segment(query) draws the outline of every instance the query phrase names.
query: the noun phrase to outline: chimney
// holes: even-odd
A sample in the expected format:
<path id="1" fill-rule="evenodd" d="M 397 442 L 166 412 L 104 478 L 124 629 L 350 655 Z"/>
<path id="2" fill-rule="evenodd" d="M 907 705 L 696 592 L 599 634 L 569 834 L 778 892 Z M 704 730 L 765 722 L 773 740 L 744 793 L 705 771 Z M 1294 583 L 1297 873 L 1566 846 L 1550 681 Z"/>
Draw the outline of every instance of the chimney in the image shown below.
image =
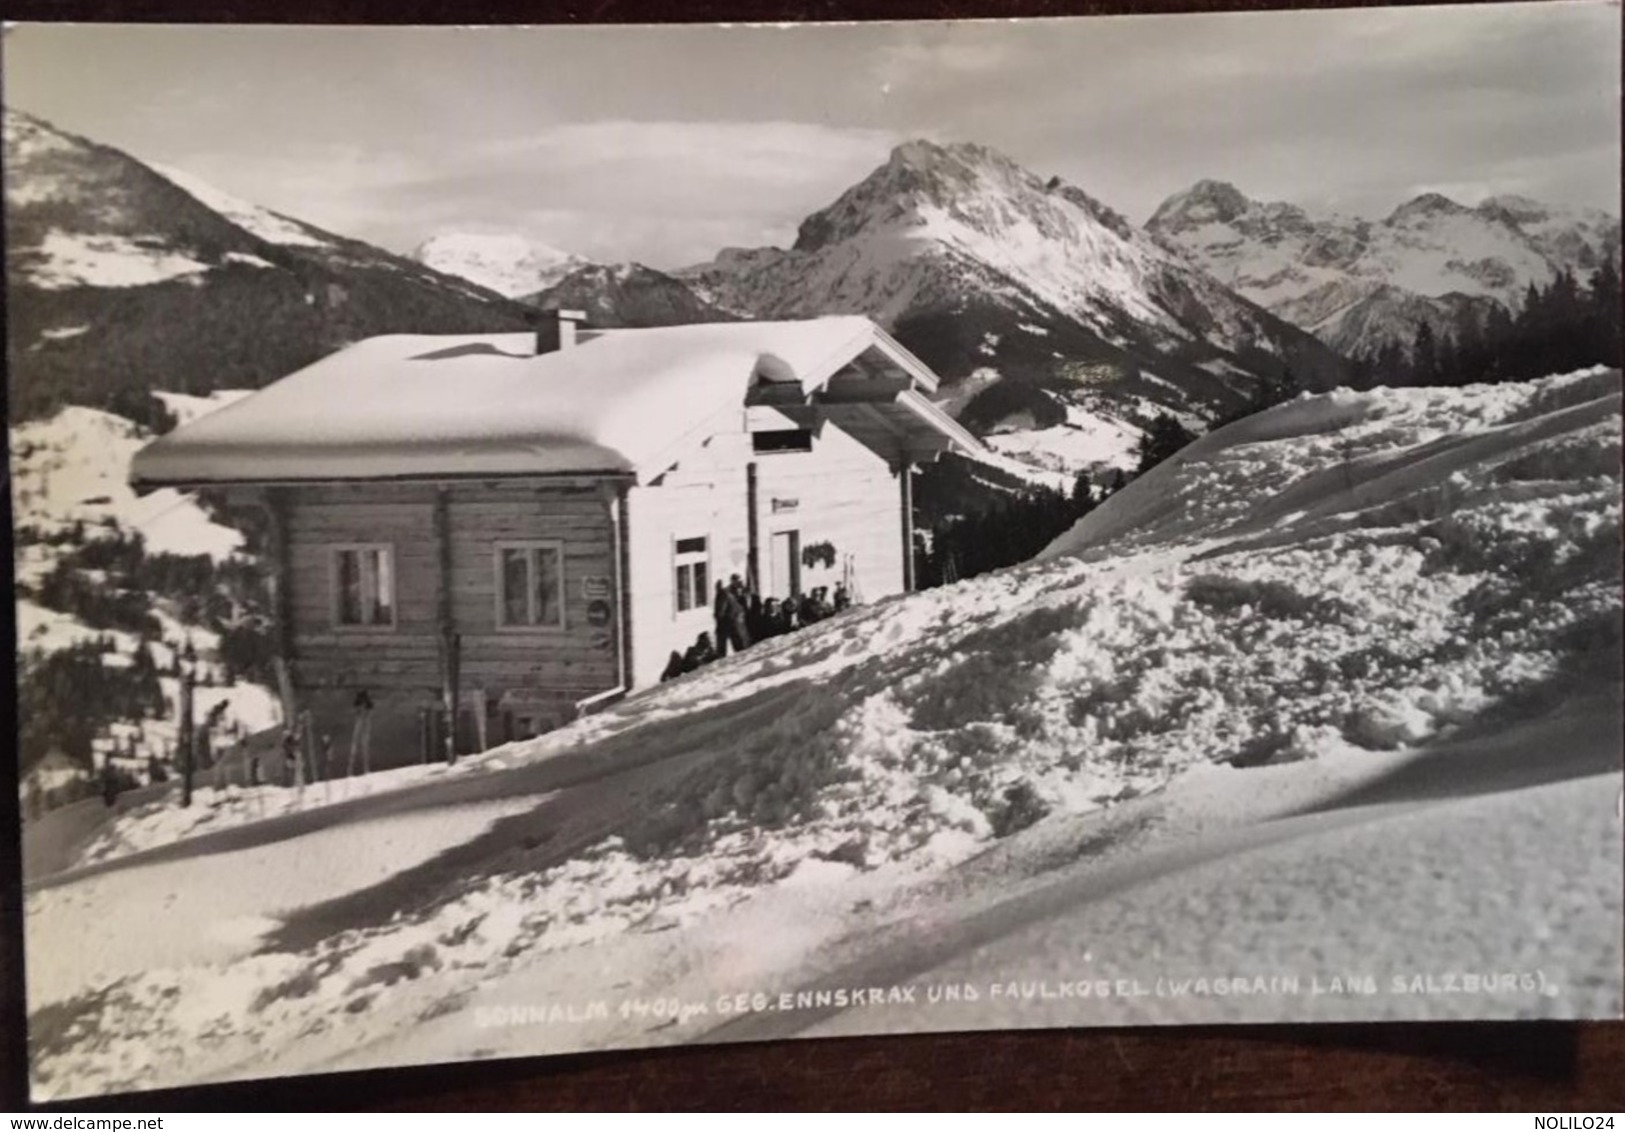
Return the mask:
<path id="1" fill-rule="evenodd" d="M 541 355 L 571 348 L 576 345 L 578 324 L 586 322 L 586 312 L 577 310 L 543 311 L 536 333 L 536 354 Z"/>

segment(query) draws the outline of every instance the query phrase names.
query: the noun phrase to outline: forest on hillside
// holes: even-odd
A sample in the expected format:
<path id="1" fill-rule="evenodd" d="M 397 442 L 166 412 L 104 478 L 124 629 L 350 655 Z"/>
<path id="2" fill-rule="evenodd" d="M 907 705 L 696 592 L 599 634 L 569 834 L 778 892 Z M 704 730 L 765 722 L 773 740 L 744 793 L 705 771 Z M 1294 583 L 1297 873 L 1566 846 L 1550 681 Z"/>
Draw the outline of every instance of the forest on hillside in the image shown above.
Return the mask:
<path id="1" fill-rule="evenodd" d="M 1543 289 L 1531 284 L 1516 315 L 1496 304 L 1484 323 L 1469 322 L 1455 337 L 1441 336 L 1425 321 L 1410 342 L 1390 341 L 1369 357 L 1353 360 L 1355 388 L 1445 386 L 1523 381 L 1598 365 L 1622 365 L 1622 298 L 1619 262 L 1607 259 L 1583 283 L 1567 271 Z M 1139 440 L 1134 469 L 1105 475 L 1097 485 L 1083 472 L 1070 495 L 1042 487 L 984 495 L 981 508 L 941 519 L 915 539 L 916 579 L 923 589 L 1027 561 L 1126 483 L 1178 452 L 1199 435 L 1166 411 L 1151 419 Z M 1299 396 L 1306 389 L 1289 369 L 1276 378 L 1259 382 L 1245 405 L 1211 420 L 1210 431 Z"/>

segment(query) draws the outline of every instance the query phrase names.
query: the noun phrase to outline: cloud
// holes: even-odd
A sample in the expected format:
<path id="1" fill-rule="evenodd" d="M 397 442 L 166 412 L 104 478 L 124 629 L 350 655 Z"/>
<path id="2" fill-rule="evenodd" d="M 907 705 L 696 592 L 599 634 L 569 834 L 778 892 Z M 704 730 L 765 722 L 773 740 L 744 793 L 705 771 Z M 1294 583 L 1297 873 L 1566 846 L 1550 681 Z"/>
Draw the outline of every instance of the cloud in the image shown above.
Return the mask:
<path id="1" fill-rule="evenodd" d="M 658 266 L 673 266 L 709 257 L 720 244 L 748 244 L 791 237 L 799 220 L 880 164 L 897 139 L 887 132 L 791 122 L 696 122 L 615 120 L 561 125 L 485 141 L 472 148 L 449 174 L 417 182 L 395 197 L 408 217 L 432 210 L 441 224 L 507 223 L 554 244 L 595 257 L 640 260 Z"/>
<path id="2" fill-rule="evenodd" d="M 924 76 L 951 79 L 995 72 L 1007 66 L 1019 48 L 1009 37 L 997 34 L 997 26 L 988 24 L 943 22 L 915 25 L 906 31 L 910 38 L 886 44 L 878 50 L 873 71 L 882 83 L 897 85 L 910 83 Z M 901 31 L 901 27 L 895 26 L 890 30 Z"/>
<path id="3" fill-rule="evenodd" d="M 356 145 L 318 145 L 267 150 L 182 150 L 164 162 L 243 198 L 345 236 L 358 235 L 380 220 L 379 201 L 405 192 L 430 191 L 441 175 L 429 164 L 409 154 Z"/>
<path id="4" fill-rule="evenodd" d="M 143 29 L 136 51 L 124 29 L 37 26 L 7 52 L 7 100 L 74 131 L 198 174 L 247 199 L 401 251 L 443 229 L 513 230 L 594 256 L 668 266 L 708 256 L 720 245 L 786 241 L 800 220 L 875 168 L 893 144 L 917 136 L 988 143 L 1044 175 L 1058 173 L 1135 218 L 1199 177 L 1227 178 L 1252 195 L 1383 215 L 1420 185 L 1509 188 L 1558 202 L 1618 206 L 1619 4 L 1544 0 L 1536 3 L 1005 21 L 831 24 L 785 28 L 700 26 L 501 29 Z"/>
<path id="5" fill-rule="evenodd" d="M 792 240 L 799 221 L 880 164 L 900 138 L 887 131 L 794 122 L 697 122 L 623 119 L 563 124 L 448 146 L 438 137 L 431 145 L 386 149 L 346 145 L 305 145 L 266 152 L 190 151 L 166 160 L 242 197 L 327 228 L 404 251 L 440 231 L 515 231 L 587 256 L 670 267 L 707 259 L 723 246 Z"/>
<path id="6" fill-rule="evenodd" d="M 899 139 L 888 131 L 788 121 L 661 121 L 609 120 L 565 124 L 484 142 L 471 155 L 485 167 L 524 168 L 537 174 L 626 176 L 653 191 L 667 189 L 659 180 L 669 172 L 710 182 L 737 181 L 760 186 L 792 187 L 823 175 L 847 175 L 878 163 Z"/>

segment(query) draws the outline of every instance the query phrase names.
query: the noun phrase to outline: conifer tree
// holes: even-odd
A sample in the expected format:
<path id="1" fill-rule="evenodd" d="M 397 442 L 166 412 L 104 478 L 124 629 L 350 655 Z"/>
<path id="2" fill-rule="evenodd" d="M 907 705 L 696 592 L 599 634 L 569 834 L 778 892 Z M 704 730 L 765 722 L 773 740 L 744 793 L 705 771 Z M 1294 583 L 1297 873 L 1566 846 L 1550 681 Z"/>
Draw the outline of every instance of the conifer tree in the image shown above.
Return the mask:
<path id="1" fill-rule="evenodd" d="M 1164 461 L 1196 439 L 1196 435 L 1171 414 L 1164 412 L 1157 415 L 1140 438 L 1137 448 L 1138 462 L 1135 474 L 1143 474 Z"/>

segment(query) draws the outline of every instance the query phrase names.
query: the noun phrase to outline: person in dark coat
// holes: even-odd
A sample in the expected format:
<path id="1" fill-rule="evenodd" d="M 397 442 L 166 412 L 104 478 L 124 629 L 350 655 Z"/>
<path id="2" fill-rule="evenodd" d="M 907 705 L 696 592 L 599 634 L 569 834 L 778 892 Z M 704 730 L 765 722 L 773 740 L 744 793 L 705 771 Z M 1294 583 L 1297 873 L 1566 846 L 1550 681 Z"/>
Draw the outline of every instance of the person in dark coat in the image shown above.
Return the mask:
<path id="1" fill-rule="evenodd" d="M 717 656 L 709 635 L 702 632 L 697 637 L 695 642 L 686 653 L 684 658 L 685 672 L 691 672 L 715 660 Z"/>
<path id="2" fill-rule="evenodd" d="M 741 651 L 749 646 L 753 639 L 749 629 L 748 610 L 749 596 L 742 580 L 738 574 L 731 575 L 728 591 L 733 603 L 729 609 L 729 640 L 736 652 Z M 721 641 L 718 646 L 720 656 L 722 650 Z"/>
<path id="3" fill-rule="evenodd" d="M 833 597 L 833 610 L 838 613 L 850 607 L 851 603 L 850 596 L 844 582 L 836 585 Z"/>
<path id="4" fill-rule="evenodd" d="M 665 683 L 682 675 L 688 670 L 685 666 L 685 658 L 683 653 L 673 650 L 670 654 L 667 665 L 660 676 L 660 682 Z"/>
<path id="5" fill-rule="evenodd" d="M 731 623 L 734 597 L 719 578 L 715 584 L 713 604 L 713 613 L 715 628 L 715 638 L 719 655 L 726 655 L 728 640 L 728 627 Z"/>
<path id="6" fill-rule="evenodd" d="M 765 639 L 769 634 L 766 627 L 764 615 L 764 605 L 760 595 L 752 586 L 749 590 L 749 597 L 747 611 L 747 627 L 752 643 Z"/>

